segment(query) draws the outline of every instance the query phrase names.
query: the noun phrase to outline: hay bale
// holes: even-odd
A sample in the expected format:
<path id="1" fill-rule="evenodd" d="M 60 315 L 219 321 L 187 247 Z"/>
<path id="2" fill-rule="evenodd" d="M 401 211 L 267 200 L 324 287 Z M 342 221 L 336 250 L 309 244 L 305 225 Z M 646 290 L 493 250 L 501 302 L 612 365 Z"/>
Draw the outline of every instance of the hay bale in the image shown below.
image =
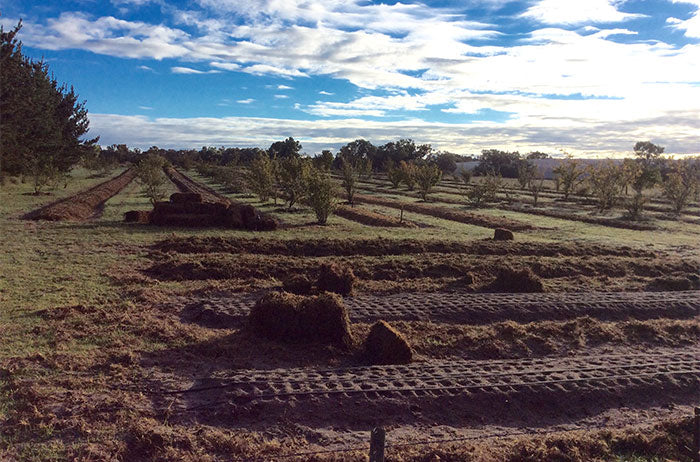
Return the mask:
<path id="1" fill-rule="evenodd" d="M 124 215 L 124 221 L 132 223 L 148 223 L 150 222 L 152 211 L 134 210 L 132 211 L 127 211 Z"/>
<path id="2" fill-rule="evenodd" d="M 313 291 L 313 282 L 309 278 L 304 275 L 295 275 L 283 281 L 283 290 L 290 293 L 301 295 L 310 295 Z"/>
<path id="3" fill-rule="evenodd" d="M 253 332 L 265 338 L 290 343 L 318 343 L 335 345 L 347 348 L 352 345 L 352 341 L 349 318 L 341 298 L 336 295 L 327 293 L 316 296 L 307 297 L 283 292 L 279 293 L 273 292 L 262 297 L 251 310 L 249 317 L 250 326 Z"/>
<path id="4" fill-rule="evenodd" d="M 514 235 L 512 231 L 506 229 L 498 228 L 494 230 L 494 235 L 493 240 L 501 241 L 508 240 L 514 240 Z"/>
<path id="5" fill-rule="evenodd" d="M 201 203 L 203 199 L 201 194 L 197 193 L 189 192 L 177 192 L 170 195 L 170 203 Z"/>
<path id="6" fill-rule="evenodd" d="M 530 268 L 525 268 L 518 270 L 509 267 L 505 267 L 500 269 L 496 278 L 488 287 L 491 291 L 514 293 L 525 293 L 544 292 L 544 288 L 541 280 L 538 276 L 534 274 Z"/>
<path id="7" fill-rule="evenodd" d="M 347 295 L 351 294 L 355 283 L 357 279 L 351 268 L 333 263 L 328 264 L 324 264 L 321 266 L 317 284 L 319 290 L 336 293 L 343 295 Z"/>
<path id="8" fill-rule="evenodd" d="M 403 364 L 410 363 L 412 359 L 412 351 L 404 336 L 385 321 L 378 321 L 372 326 L 368 336 L 364 344 L 364 353 L 366 360 L 373 364 Z"/>

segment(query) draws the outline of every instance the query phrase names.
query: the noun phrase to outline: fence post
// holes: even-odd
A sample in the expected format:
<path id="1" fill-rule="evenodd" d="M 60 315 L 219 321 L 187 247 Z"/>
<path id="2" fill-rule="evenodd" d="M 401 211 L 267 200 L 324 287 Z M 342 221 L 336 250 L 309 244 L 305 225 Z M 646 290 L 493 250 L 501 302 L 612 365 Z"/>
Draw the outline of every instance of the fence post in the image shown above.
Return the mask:
<path id="1" fill-rule="evenodd" d="M 693 462 L 700 462 L 700 407 L 695 407 L 694 410 L 693 433 L 694 434 L 693 449 Z"/>
<path id="2" fill-rule="evenodd" d="M 369 457 L 369 462 L 385 462 L 384 454 L 385 444 L 385 438 L 386 434 L 385 430 L 381 427 L 375 427 L 371 432 L 370 450 Z"/>

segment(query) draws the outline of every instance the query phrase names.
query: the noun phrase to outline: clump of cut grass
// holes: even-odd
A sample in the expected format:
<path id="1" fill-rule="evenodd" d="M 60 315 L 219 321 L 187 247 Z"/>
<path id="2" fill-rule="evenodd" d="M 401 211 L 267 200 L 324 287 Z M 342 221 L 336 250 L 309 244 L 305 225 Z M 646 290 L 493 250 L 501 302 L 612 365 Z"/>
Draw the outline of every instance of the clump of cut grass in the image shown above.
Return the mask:
<path id="1" fill-rule="evenodd" d="M 348 348 L 352 346 L 352 340 L 349 317 L 341 298 L 334 294 L 326 293 L 308 297 L 286 293 L 277 293 L 273 292 L 266 295 L 258 301 L 252 309 L 249 316 L 250 326 L 253 332 L 265 338 L 290 343 L 315 343 L 330 344 Z"/>

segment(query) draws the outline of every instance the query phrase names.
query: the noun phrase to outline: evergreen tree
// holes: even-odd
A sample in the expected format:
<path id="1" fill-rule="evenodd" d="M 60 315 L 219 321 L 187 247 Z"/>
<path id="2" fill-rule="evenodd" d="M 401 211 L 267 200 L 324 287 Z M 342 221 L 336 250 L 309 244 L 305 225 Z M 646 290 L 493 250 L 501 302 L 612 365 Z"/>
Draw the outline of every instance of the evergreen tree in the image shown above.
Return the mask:
<path id="1" fill-rule="evenodd" d="M 47 64 L 42 61 L 34 61 L 23 55 L 21 42 L 16 37 L 21 28 L 21 21 L 15 28 L 6 32 L 0 25 L 0 131 L 2 135 L 0 142 L 0 177 L 6 172 L 12 174 L 22 174 L 32 178 L 37 192 L 56 177 L 64 175 L 84 157 L 94 146 L 99 138 L 86 140 L 80 139 L 90 130 L 85 102 L 80 102 L 74 88 L 61 84 L 51 75 Z"/>

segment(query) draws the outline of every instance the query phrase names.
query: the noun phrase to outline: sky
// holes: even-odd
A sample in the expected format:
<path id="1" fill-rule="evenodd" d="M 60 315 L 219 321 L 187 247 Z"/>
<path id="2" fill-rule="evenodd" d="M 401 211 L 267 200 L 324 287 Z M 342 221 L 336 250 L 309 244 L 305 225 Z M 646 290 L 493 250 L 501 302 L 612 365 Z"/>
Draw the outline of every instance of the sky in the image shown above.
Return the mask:
<path id="1" fill-rule="evenodd" d="M 542 151 L 559 155 L 565 152 L 584 157 L 618 157 L 630 154 L 635 141 L 650 140 L 665 147 L 668 154 L 700 154 L 700 0 L 443 0 L 431 2 L 375 2 L 363 0 L 69 0 L 54 1 L 0 0 L 0 22 L 7 30 L 23 20 L 20 36 L 26 56 L 47 61 L 57 80 L 73 85 L 88 109 L 92 136 L 100 135 L 100 144 L 125 143 L 132 147 L 197 148 L 204 146 L 268 146 L 273 142 L 293 135 L 308 154 L 336 148 L 361 137 L 378 145 L 404 137 L 458 154 L 477 154 L 484 149 Z"/>

